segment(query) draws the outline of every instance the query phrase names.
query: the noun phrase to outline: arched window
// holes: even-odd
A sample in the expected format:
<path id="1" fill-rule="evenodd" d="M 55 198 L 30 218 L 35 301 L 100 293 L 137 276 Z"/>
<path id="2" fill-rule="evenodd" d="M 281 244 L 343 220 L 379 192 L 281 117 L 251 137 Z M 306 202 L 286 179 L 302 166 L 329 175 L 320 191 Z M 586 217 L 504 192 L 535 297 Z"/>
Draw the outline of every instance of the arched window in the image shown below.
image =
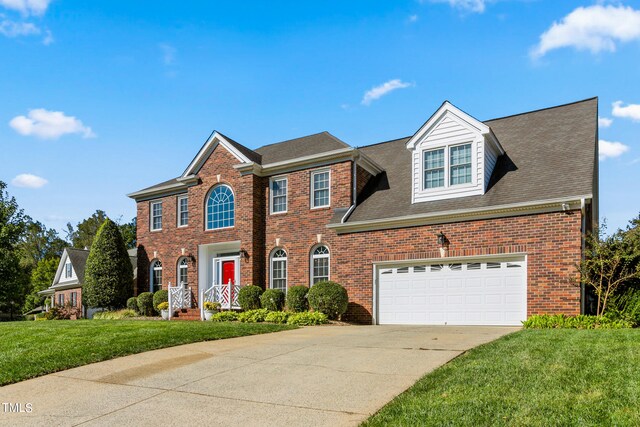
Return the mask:
<path id="1" fill-rule="evenodd" d="M 312 285 L 319 282 L 329 280 L 330 274 L 330 255 L 328 247 L 324 245 L 319 245 L 312 250 L 311 261 L 311 283 Z"/>
<path id="2" fill-rule="evenodd" d="M 184 286 L 182 285 L 188 284 L 188 259 L 185 257 L 179 259 L 178 263 L 177 280 L 177 284 L 180 286 Z"/>
<path id="3" fill-rule="evenodd" d="M 271 255 L 271 288 L 286 291 L 287 287 L 287 252 L 283 249 L 275 249 Z"/>
<path id="4" fill-rule="evenodd" d="M 160 260 L 154 260 L 151 264 L 151 270 L 150 274 L 151 278 L 150 283 L 150 292 L 155 292 L 162 289 L 162 264 Z"/>
<path id="5" fill-rule="evenodd" d="M 218 185 L 212 189 L 207 200 L 206 211 L 206 228 L 207 230 L 231 227 L 234 227 L 235 211 L 234 194 L 229 186 L 225 185 Z"/>

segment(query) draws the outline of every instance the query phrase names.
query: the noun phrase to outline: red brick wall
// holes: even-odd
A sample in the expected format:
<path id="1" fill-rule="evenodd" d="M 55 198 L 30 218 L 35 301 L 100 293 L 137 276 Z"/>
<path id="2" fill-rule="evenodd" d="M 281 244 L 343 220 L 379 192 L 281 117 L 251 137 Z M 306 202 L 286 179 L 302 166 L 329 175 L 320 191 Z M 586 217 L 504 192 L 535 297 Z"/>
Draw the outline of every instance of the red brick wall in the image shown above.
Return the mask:
<path id="1" fill-rule="evenodd" d="M 63 290 L 54 292 L 54 305 L 58 307 L 58 301 L 59 295 L 63 293 L 64 297 L 65 304 L 68 304 L 71 300 L 71 293 L 76 292 L 77 294 L 77 301 L 76 305 L 81 311 L 82 307 L 82 288 L 74 288 L 70 289 Z"/>
<path id="2" fill-rule="evenodd" d="M 347 234 L 339 236 L 333 247 L 333 254 L 343 254 L 338 262 L 333 262 L 332 278 L 343 284 L 349 292 L 350 303 L 348 319 L 367 323 L 371 322 L 373 290 L 372 282 L 374 261 L 434 258 L 440 257 L 436 234 L 443 231 L 449 241 L 449 257 L 515 253 L 526 253 L 528 270 L 528 314 L 551 313 L 579 314 L 580 290 L 570 282 L 578 276 L 574 265 L 580 261 L 581 245 L 581 211 L 572 211 L 565 213 L 550 213 L 506 218 L 472 221 L 459 223 Z"/>

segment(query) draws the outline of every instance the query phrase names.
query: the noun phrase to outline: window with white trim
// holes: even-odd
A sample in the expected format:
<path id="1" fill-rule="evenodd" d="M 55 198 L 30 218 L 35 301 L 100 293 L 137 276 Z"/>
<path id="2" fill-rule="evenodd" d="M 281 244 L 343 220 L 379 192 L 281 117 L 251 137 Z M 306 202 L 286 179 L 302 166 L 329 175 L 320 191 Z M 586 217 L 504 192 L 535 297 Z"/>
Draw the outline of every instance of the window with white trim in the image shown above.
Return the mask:
<path id="1" fill-rule="evenodd" d="M 150 292 L 155 292 L 162 289 L 162 264 L 160 260 L 154 260 L 151 264 L 151 269 Z"/>
<path id="2" fill-rule="evenodd" d="M 184 257 L 179 259 L 178 266 L 178 274 L 177 281 L 178 285 L 183 286 L 188 283 L 188 258 Z"/>
<path id="3" fill-rule="evenodd" d="M 162 201 L 150 202 L 150 231 L 162 230 Z"/>
<path id="4" fill-rule="evenodd" d="M 329 280 L 330 274 L 330 253 L 328 247 L 324 245 L 316 246 L 312 251 L 311 260 L 311 283 L 312 285 L 320 282 Z"/>
<path id="5" fill-rule="evenodd" d="M 177 216 L 178 222 L 177 227 L 184 227 L 188 225 L 189 212 L 188 211 L 188 196 L 177 196 Z"/>
<path id="6" fill-rule="evenodd" d="M 283 213 L 287 212 L 287 201 L 288 181 L 287 177 L 281 177 L 279 178 L 273 178 L 271 181 L 270 191 L 271 197 L 271 213 Z"/>
<path id="7" fill-rule="evenodd" d="M 326 207 L 330 206 L 330 170 L 324 170 L 322 171 L 316 171 L 311 173 L 311 208 L 317 208 Z"/>
<path id="8" fill-rule="evenodd" d="M 472 183 L 472 171 L 473 167 L 472 148 L 472 143 L 461 144 L 427 150 L 423 151 L 423 189 L 425 190 L 448 187 Z M 448 156 L 444 155 L 448 152 Z"/>
<path id="9" fill-rule="evenodd" d="M 271 279 L 270 284 L 272 289 L 279 289 L 286 292 L 287 286 L 287 254 L 284 249 L 278 248 L 273 251 L 271 255 Z"/>
<path id="10" fill-rule="evenodd" d="M 77 307 L 77 292 L 71 292 L 70 294 L 70 298 L 71 306 L 76 307 Z"/>
<path id="11" fill-rule="evenodd" d="M 233 227 L 235 222 L 235 204 L 234 195 L 230 187 L 226 185 L 218 185 L 212 189 L 207 200 L 206 219 L 206 229 L 208 230 Z"/>
<path id="12" fill-rule="evenodd" d="M 59 295 L 58 293 L 58 306 L 64 306 L 64 294 L 60 293 Z"/>
<path id="13" fill-rule="evenodd" d="M 67 262 L 65 265 L 65 278 L 71 278 L 73 274 L 73 271 L 71 262 Z"/>

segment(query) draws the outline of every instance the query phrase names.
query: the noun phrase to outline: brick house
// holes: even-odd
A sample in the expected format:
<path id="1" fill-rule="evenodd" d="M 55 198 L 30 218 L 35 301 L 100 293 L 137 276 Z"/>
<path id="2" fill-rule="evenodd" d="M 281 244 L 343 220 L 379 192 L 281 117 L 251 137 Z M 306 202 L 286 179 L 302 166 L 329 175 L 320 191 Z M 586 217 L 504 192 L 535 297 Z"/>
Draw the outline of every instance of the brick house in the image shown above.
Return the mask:
<path id="1" fill-rule="evenodd" d="M 172 287 L 192 298 L 188 304 L 199 307 L 199 300 L 219 300 L 232 309 L 239 287 L 250 283 L 264 287 L 284 289 L 329 279 L 343 284 L 351 299 L 345 318 L 362 323 L 455 324 L 512 325 L 535 313 L 581 313 L 586 299 L 574 267 L 584 253 L 583 234 L 591 229 L 598 216 L 597 98 L 482 122 L 446 102 L 410 137 L 354 148 L 326 132 L 273 144 L 252 150 L 215 131 L 179 177 L 130 194 L 137 203 L 138 280 L 136 292 Z"/>

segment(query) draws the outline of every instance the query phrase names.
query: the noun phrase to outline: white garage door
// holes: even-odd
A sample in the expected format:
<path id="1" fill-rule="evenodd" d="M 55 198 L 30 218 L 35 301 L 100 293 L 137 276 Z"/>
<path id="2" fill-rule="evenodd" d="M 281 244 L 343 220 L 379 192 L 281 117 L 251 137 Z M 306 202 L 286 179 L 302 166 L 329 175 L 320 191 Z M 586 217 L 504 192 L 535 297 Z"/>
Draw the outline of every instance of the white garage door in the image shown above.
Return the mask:
<path id="1" fill-rule="evenodd" d="M 410 266 L 388 267 L 378 267 L 378 324 L 470 325 L 520 325 L 522 320 L 526 320 L 526 263 L 523 259 L 469 262 L 425 263 Z"/>

